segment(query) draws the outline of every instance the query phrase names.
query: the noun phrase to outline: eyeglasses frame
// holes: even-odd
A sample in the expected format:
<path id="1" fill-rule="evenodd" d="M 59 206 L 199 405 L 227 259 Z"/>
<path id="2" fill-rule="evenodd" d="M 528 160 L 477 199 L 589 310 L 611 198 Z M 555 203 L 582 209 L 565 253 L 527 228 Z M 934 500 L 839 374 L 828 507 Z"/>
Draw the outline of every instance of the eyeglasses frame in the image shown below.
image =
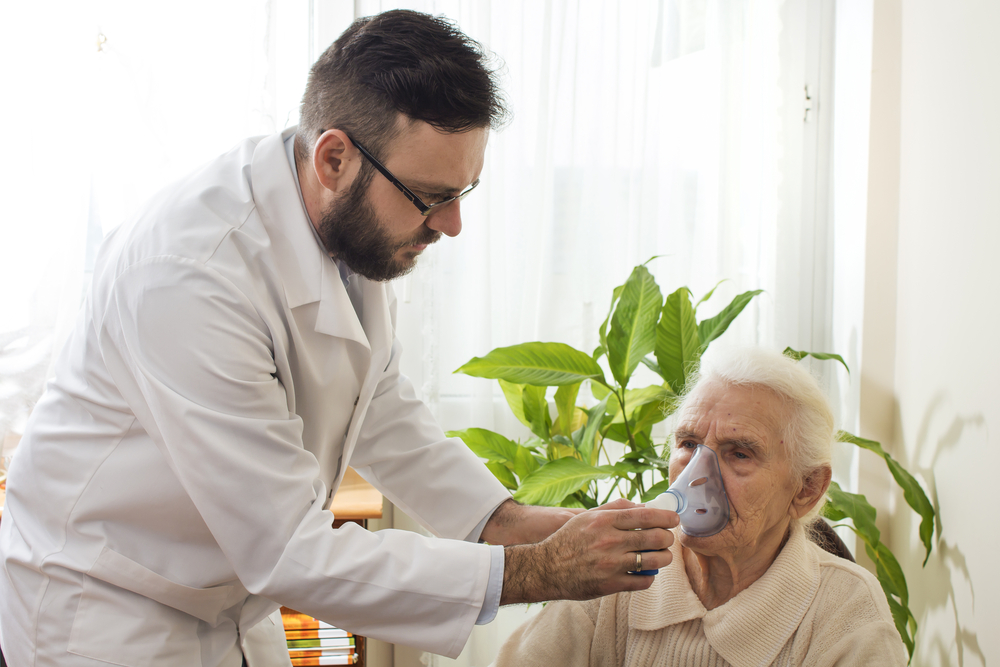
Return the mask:
<path id="1" fill-rule="evenodd" d="M 412 191 L 396 177 L 362 145 L 347 134 L 347 137 L 365 158 L 369 160 L 376 169 L 405 196 L 409 199 L 420 212 L 422 216 L 427 217 L 442 207 L 455 201 L 464 199 L 468 194 L 478 186 L 480 179 L 476 179 L 466 190 L 457 195 L 429 205 L 425 203 Z"/>

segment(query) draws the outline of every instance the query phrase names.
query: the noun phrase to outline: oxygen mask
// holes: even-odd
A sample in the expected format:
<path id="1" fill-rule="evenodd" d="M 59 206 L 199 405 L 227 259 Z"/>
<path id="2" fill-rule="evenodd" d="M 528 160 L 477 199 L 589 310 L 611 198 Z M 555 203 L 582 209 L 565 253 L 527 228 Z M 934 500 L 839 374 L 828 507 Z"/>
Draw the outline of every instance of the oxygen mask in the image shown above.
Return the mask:
<path id="1" fill-rule="evenodd" d="M 729 521 L 729 504 L 716 454 L 713 450 L 699 443 L 687 465 L 668 490 L 644 505 L 654 508 L 674 511 L 680 516 L 680 526 L 685 534 L 696 537 L 706 537 L 717 534 L 725 528 Z"/>

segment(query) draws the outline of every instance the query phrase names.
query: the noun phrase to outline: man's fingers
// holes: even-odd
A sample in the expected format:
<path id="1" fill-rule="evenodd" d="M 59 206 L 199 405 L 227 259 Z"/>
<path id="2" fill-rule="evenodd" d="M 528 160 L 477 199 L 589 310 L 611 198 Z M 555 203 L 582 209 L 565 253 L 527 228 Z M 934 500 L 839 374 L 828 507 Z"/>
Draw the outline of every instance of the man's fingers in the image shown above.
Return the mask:
<path id="1" fill-rule="evenodd" d="M 672 553 L 668 550 L 660 551 L 646 551 L 630 552 L 625 555 L 622 571 L 627 573 L 659 569 L 668 566 L 672 561 Z"/>
<path id="2" fill-rule="evenodd" d="M 655 579 L 654 575 L 623 574 L 621 576 L 603 583 L 599 590 L 599 595 L 604 596 L 621 592 L 645 590 L 651 586 Z"/>
<path id="3" fill-rule="evenodd" d="M 674 543 L 674 535 L 668 530 L 657 528 L 635 531 L 626 531 L 624 537 L 625 539 L 624 544 L 629 551 L 659 550 L 667 549 Z"/>
<path id="4" fill-rule="evenodd" d="M 676 512 L 645 507 L 628 508 L 613 512 L 612 525 L 621 530 L 630 530 L 656 528 L 673 528 L 679 524 L 679 518 Z"/>
<path id="5" fill-rule="evenodd" d="M 602 510 L 614 510 L 634 508 L 638 505 L 624 498 L 620 498 L 613 501 L 592 509 L 591 511 Z"/>

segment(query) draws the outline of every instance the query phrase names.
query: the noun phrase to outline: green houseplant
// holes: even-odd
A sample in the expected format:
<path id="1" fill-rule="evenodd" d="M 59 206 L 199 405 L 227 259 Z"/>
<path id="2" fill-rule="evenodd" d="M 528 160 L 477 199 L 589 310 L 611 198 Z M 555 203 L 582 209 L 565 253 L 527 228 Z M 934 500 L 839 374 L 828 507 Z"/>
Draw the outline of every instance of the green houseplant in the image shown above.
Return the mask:
<path id="1" fill-rule="evenodd" d="M 607 502 L 616 493 L 631 500 L 647 501 L 668 489 L 669 444 L 653 440 L 653 427 L 674 412 L 706 348 L 722 334 L 761 290 L 742 292 L 716 315 L 698 320 L 697 309 L 714 295 L 714 288 L 696 302 L 688 287 L 681 287 L 665 297 L 645 265 L 636 266 L 626 282 L 613 290 L 609 313 L 599 329 L 599 345 L 590 355 L 563 343 L 529 342 L 494 350 L 461 366 L 456 372 L 498 380 L 511 411 L 533 434 L 523 443 L 486 429 L 472 428 L 448 433 L 462 439 L 521 503 L 541 505 L 591 508 Z M 899 563 L 880 538 L 875 522 L 876 511 L 862 495 L 848 493 L 832 482 L 823 515 L 852 529 L 863 543 L 885 593 L 897 627 L 912 659 L 917 623 L 911 611 L 906 580 Z M 839 440 L 870 450 L 884 459 L 910 507 L 921 516 L 920 536 L 928 558 L 931 552 L 935 513 L 919 483 L 877 443 L 841 431 Z M 652 370 L 659 380 L 645 387 L 632 387 L 633 376 L 640 363 Z M 798 360 L 809 357 L 847 364 L 836 354 L 795 351 L 788 347 L 784 353 Z M 585 383 L 594 399 L 592 406 L 578 405 Z M 619 456 L 611 457 L 609 442 L 621 443 L 612 449 L 625 451 Z M 606 480 L 604 493 L 599 493 L 598 480 Z"/>

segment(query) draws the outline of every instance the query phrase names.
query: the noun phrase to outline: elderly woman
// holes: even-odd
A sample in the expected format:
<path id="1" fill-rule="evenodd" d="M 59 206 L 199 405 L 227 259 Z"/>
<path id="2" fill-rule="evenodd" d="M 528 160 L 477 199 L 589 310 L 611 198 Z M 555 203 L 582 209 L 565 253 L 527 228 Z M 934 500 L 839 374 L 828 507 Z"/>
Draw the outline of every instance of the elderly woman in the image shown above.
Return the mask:
<path id="1" fill-rule="evenodd" d="M 908 659 L 878 581 L 862 567 L 824 551 L 807 539 L 808 526 L 817 517 L 831 478 L 831 448 L 835 433 L 832 412 L 815 379 L 804 368 L 780 354 L 748 349 L 704 372 L 679 408 L 669 476 L 675 481 L 701 444 L 716 454 L 730 509 L 729 521 L 721 531 L 708 537 L 694 537 L 674 528 L 673 562 L 659 572 L 650 588 L 585 602 L 562 601 L 550 604 L 509 638 L 498 656 L 496 667 L 574 665 L 738 667 L 762 666 L 905 665 Z"/>

